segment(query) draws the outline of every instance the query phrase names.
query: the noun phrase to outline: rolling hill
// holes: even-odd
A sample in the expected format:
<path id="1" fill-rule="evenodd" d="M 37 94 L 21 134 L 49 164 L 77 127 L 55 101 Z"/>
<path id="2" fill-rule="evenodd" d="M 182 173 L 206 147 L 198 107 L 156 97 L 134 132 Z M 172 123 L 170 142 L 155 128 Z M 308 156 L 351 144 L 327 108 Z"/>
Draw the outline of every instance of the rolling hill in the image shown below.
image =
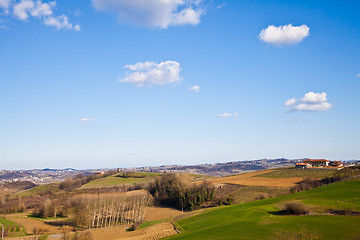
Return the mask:
<path id="1" fill-rule="evenodd" d="M 360 235 L 360 216 L 339 215 L 331 215 L 329 212 L 330 209 L 353 211 L 354 215 L 360 211 L 360 180 L 352 180 L 332 184 L 302 192 L 269 199 L 260 200 L 231 206 L 218 207 L 195 216 L 179 220 L 175 224 L 183 233 L 167 238 L 170 239 L 277 239 L 276 234 L 283 231 L 292 232 L 306 231 L 314 233 L 318 238 L 313 239 L 358 239 Z M 306 204 L 307 207 L 311 209 L 311 214 L 302 216 L 284 215 L 280 214 L 283 206 L 290 201 L 300 201 Z"/>

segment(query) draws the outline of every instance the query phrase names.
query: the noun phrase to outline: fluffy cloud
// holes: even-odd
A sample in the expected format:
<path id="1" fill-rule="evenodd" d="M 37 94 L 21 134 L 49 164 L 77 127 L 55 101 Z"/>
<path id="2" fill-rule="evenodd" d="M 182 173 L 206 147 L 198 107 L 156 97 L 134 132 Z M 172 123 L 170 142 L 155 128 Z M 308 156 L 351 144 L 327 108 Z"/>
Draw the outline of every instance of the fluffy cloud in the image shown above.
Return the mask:
<path id="1" fill-rule="evenodd" d="M 289 107 L 289 111 L 307 111 L 311 112 L 318 111 L 323 111 L 328 110 L 333 107 L 332 106 L 328 101 L 327 103 L 327 93 L 323 92 L 324 93 L 319 93 L 309 92 L 304 95 L 304 97 L 303 97 L 298 100 L 294 98 L 288 100 L 283 104 L 288 107 Z"/>
<path id="2" fill-rule="evenodd" d="M 68 17 L 64 15 L 56 17 L 51 16 L 45 19 L 44 24 L 48 26 L 54 26 L 57 30 L 64 29 L 72 29 L 74 28 L 72 24 L 68 22 Z M 80 26 L 76 25 L 75 28 Z"/>
<path id="3" fill-rule="evenodd" d="M 359 73 L 355 76 L 360 77 L 360 73 Z"/>
<path id="4" fill-rule="evenodd" d="M 199 24 L 201 15 L 205 14 L 204 10 L 200 6 L 202 0 L 92 0 L 92 3 L 95 9 L 99 11 L 104 11 L 115 12 L 118 14 L 120 21 L 133 23 L 137 25 L 164 28 L 168 28 L 169 26 L 184 25 L 195 25 Z"/>
<path id="5" fill-rule="evenodd" d="M 194 86 L 193 86 L 189 88 L 188 89 L 195 92 L 199 92 L 200 91 L 200 87 L 196 85 Z"/>
<path id="6" fill-rule="evenodd" d="M 33 0 L 21 0 L 21 2 L 16 3 L 13 7 L 13 15 L 17 18 L 21 20 L 26 21 L 30 16 L 43 19 L 44 24 L 48 26 L 54 26 L 57 30 L 64 29 L 77 31 L 81 30 L 79 25 L 74 25 L 68 22 L 68 17 L 64 15 L 58 16 L 54 16 L 53 9 L 56 5 L 55 1 L 44 3 L 40 0 L 35 1 Z M 5 0 L 0 0 L 1 2 Z"/>
<path id="7" fill-rule="evenodd" d="M 260 40 L 264 41 L 264 42 L 278 46 L 285 45 L 295 44 L 298 43 L 308 36 L 310 28 L 306 25 L 296 26 L 292 26 L 292 24 L 288 24 L 290 25 L 285 25 L 277 27 L 273 25 L 268 26 L 267 28 L 262 30 L 259 36 Z"/>
<path id="8" fill-rule="evenodd" d="M 127 65 L 123 67 L 130 70 L 134 72 L 122 79 L 119 79 L 120 82 L 129 83 L 135 84 L 136 86 L 141 87 L 145 85 L 149 86 L 152 85 L 164 85 L 173 83 L 177 83 L 181 82 L 182 78 L 180 77 L 180 73 L 181 69 L 179 63 L 175 61 L 166 61 L 161 63 L 149 62 L 139 63 L 132 65 Z"/>
<path id="9" fill-rule="evenodd" d="M 217 116 L 217 117 L 228 118 L 237 117 L 238 115 L 238 113 L 223 113 L 218 115 Z"/>
<path id="10" fill-rule="evenodd" d="M 84 118 L 83 118 L 79 121 L 83 122 L 87 122 L 96 121 L 96 119 Z"/>
<path id="11" fill-rule="evenodd" d="M 34 17 L 38 17 L 49 16 L 53 14 L 52 8 L 56 7 L 56 2 L 43 3 L 39 0 L 35 2 L 31 0 L 23 0 L 19 3 L 15 4 L 13 11 L 14 14 L 18 19 L 23 20 L 27 20 L 29 16 L 29 14 Z"/>

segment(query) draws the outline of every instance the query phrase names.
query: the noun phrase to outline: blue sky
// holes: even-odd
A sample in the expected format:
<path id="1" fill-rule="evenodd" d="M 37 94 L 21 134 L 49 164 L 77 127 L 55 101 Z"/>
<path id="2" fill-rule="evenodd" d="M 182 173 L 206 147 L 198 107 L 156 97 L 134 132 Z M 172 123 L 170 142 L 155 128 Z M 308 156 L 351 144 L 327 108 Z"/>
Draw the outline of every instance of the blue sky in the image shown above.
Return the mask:
<path id="1" fill-rule="evenodd" d="M 57 168 L 73 167 L 78 168 L 126 167 L 156 165 L 209 163 L 267 158 L 325 158 L 333 160 L 359 159 L 360 104 L 360 3 L 356 1 L 340 1 L 220 0 L 170 0 L 166 2 L 158 0 L 96 0 L 70 1 L 0 0 L 0 160 L 2 169 Z"/>

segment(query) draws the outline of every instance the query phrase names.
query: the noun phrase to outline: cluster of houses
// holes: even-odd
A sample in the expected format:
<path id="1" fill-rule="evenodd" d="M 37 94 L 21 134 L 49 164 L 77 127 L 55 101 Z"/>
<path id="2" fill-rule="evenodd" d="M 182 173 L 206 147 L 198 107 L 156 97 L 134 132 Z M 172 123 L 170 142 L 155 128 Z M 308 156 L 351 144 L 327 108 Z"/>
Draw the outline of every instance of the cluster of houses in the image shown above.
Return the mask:
<path id="1" fill-rule="evenodd" d="M 343 163 L 340 161 L 331 161 L 324 159 L 307 159 L 300 163 L 296 163 L 296 164 L 295 168 L 299 169 L 318 168 L 328 167 L 331 168 L 331 167 L 335 168 L 339 168 L 343 167 Z"/>

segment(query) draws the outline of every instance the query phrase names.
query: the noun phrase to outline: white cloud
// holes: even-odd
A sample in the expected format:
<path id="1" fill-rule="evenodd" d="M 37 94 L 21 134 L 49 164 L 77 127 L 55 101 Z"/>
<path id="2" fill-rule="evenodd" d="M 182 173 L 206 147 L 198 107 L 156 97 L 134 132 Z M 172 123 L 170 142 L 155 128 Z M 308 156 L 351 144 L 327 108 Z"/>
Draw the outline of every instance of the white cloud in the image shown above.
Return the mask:
<path id="1" fill-rule="evenodd" d="M 294 98 L 288 100 L 283 104 L 288 107 L 289 107 L 289 111 L 307 111 L 311 112 L 320 111 L 324 111 L 328 110 L 333 107 L 331 106 L 333 105 L 328 102 L 327 101 L 327 93 L 323 92 L 324 93 L 320 93 L 308 92 L 310 93 L 306 93 L 303 97 L 298 100 Z"/>
<path id="2" fill-rule="evenodd" d="M 34 8 L 34 3 L 33 1 L 23 0 L 21 2 L 16 4 L 13 9 L 13 12 L 16 17 L 21 20 L 27 20 L 28 16 L 29 16 L 29 12 Z"/>
<path id="3" fill-rule="evenodd" d="M 44 24 L 48 26 L 54 26 L 57 30 L 64 29 L 73 29 L 73 27 L 71 23 L 69 23 L 68 18 L 67 16 L 63 15 L 61 16 L 55 17 L 51 16 L 45 19 Z"/>
<path id="4" fill-rule="evenodd" d="M 83 118 L 79 121 L 83 122 L 87 122 L 96 121 L 96 119 L 84 118 Z"/>
<path id="5" fill-rule="evenodd" d="M 123 68 L 127 68 L 133 71 L 136 71 L 149 70 L 157 65 L 157 63 L 148 61 L 147 61 L 143 63 L 141 62 L 137 63 L 133 65 L 127 65 Z"/>
<path id="6" fill-rule="evenodd" d="M 306 25 L 296 26 L 292 26 L 292 24 L 288 24 L 290 25 L 285 25 L 277 27 L 273 25 L 268 26 L 266 29 L 262 29 L 262 30 L 259 36 L 260 40 L 261 40 L 270 44 L 277 45 L 277 46 L 295 44 L 300 42 L 309 35 L 309 32 L 310 28 Z"/>
<path id="7" fill-rule="evenodd" d="M 78 24 L 74 26 L 74 31 L 79 32 L 77 31 L 81 31 L 80 24 L 79 26 Z"/>
<path id="8" fill-rule="evenodd" d="M 228 118 L 237 117 L 238 115 L 238 113 L 223 113 L 218 115 L 217 116 L 217 117 Z"/>
<path id="9" fill-rule="evenodd" d="M 196 85 L 194 86 L 193 86 L 187 89 L 194 91 L 195 92 L 199 92 L 200 91 L 200 87 Z"/>
<path id="10" fill-rule="evenodd" d="M 324 93 L 320 93 L 308 92 L 310 93 L 306 93 L 304 97 L 302 98 L 301 99 L 302 102 L 309 103 L 315 103 L 326 102 L 327 100 L 327 93 L 323 92 Z"/>
<path id="11" fill-rule="evenodd" d="M 137 25 L 154 27 L 165 28 L 171 26 L 191 24 L 189 25 L 195 25 L 199 24 L 201 15 L 205 14 L 204 10 L 200 6 L 202 0 L 92 0 L 92 3 L 95 9 L 99 11 L 104 11 L 115 12 L 118 14 L 120 21 L 133 23 Z"/>
<path id="12" fill-rule="evenodd" d="M 166 61 L 158 64 L 154 62 L 149 62 L 139 63 L 132 65 L 127 65 L 123 68 L 129 69 L 134 72 L 130 74 L 126 77 L 122 79 L 119 79 L 120 82 L 129 83 L 135 84 L 136 86 L 141 87 L 145 85 L 164 85 L 173 83 L 177 83 L 181 82 L 182 78 L 180 77 L 180 73 L 181 69 L 179 63 L 175 61 Z"/>
<path id="13" fill-rule="evenodd" d="M 9 8 L 11 0 L 0 0 L 0 8 L 4 9 L 5 11 Z"/>
<path id="14" fill-rule="evenodd" d="M 290 99 L 285 102 L 285 106 L 291 106 L 295 104 L 296 103 L 296 99 L 295 98 L 291 98 L 293 99 Z"/>
<path id="15" fill-rule="evenodd" d="M 203 10 L 197 10 L 197 11 L 191 8 L 186 8 L 177 14 L 173 15 L 169 25 L 174 25 L 172 26 L 180 25 L 184 25 L 188 24 L 192 25 L 196 25 L 200 23 L 200 18 L 203 13 Z M 168 26 L 164 26 L 165 29 Z"/>
<path id="16" fill-rule="evenodd" d="M 35 2 L 35 5 L 31 12 L 31 15 L 35 17 L 49 16 L 53 14 L 52 7 L 53 9 L 56 5 L 56 3 L 55 1 L 47 3 L 43 3 L 39 0 Z"/>
<path id="17" fill-rule="evenodd" d="M 33 1 L 35 0 L 20 0 L 22 1 L 14 5 L 13 9 L 13 13 L 15 17 L 21 20 L 26 21 L 30 16 L 43 19 L 44 24 L 48 26 L 52 26 L 59 30 L 64 29 L 77 31 L 81 30 L 79 25 L 72 26 L 74 24 L 69 23 L 67 15 L 54 16 L 53 9 L 56 5 L 56 1 L 52 1 L 44 4 L 41 0 Z"/>
<path id="18" fill-rule="evenodd" d="M 360 77 L 360 73 L 359 73 L 355 76 Z"/>
<path id="19" fill-rule="evenodd" d="M 35 2 L 36 1 L 28 0 L 23 0 L 19 3 L 15 4 L 14 9 L 13 7 L 13 12 L 16 17 L 21 20 L 27 20 L 29 16 L 29 14 L 34 17 L 38 17 L 49 16 L 53 14 L 52 8 L 56 7 L 56 2 L 43 3 L 39 0 Z"/>

